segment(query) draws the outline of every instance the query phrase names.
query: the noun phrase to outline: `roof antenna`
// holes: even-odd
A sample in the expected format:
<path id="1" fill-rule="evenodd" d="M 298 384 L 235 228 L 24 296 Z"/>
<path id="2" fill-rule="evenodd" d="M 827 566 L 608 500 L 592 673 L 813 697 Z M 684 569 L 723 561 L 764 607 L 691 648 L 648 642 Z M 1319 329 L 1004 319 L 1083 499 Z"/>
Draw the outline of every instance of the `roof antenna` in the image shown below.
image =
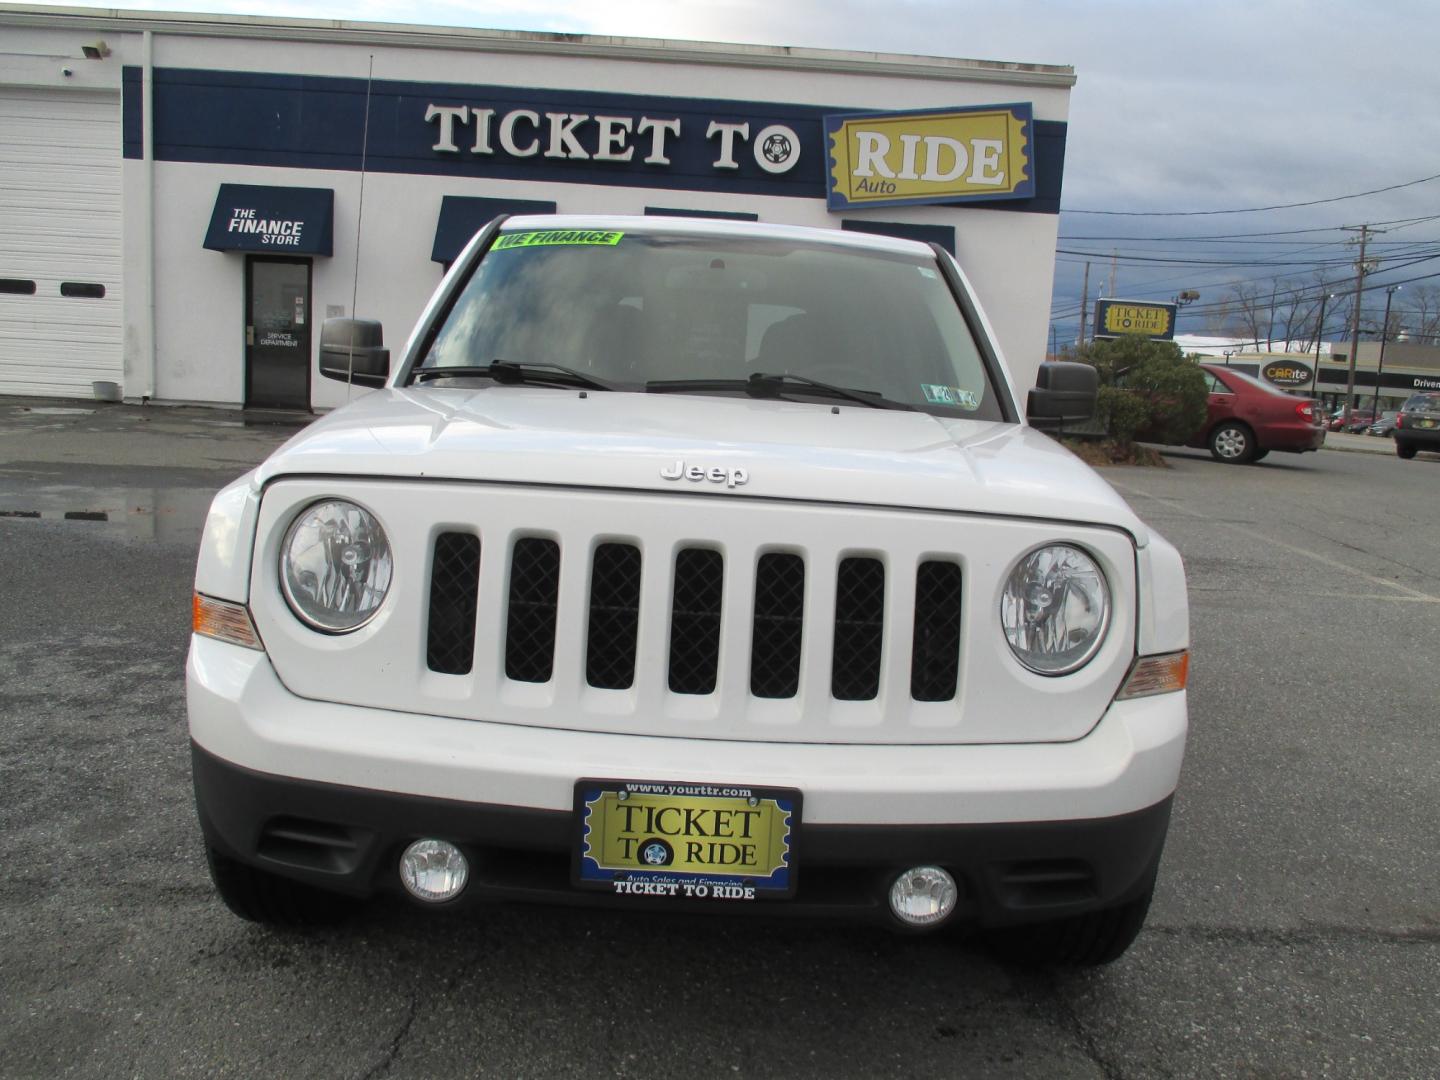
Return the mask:
<path id="1" fill-rule="evenodd" d="M 356 316 L 356 309 L 358 294 L 358 276 L 360 260 L 361 232 L 368 150 L 368 134 L 371 106 L 371 93 L 373 81 L 373 54 L 370 54 L 367 76 L 364 123 L 362 138 L 362 150 L 355 244 L 354 269 L 352 277 L 352 294 L 351 315 L 352 321 Z M 351 347 L 348 351 L 347 382 L 347 404 L 353 396 L 354 336 L 355 331 L 352 324 L 352 332 Z"/>

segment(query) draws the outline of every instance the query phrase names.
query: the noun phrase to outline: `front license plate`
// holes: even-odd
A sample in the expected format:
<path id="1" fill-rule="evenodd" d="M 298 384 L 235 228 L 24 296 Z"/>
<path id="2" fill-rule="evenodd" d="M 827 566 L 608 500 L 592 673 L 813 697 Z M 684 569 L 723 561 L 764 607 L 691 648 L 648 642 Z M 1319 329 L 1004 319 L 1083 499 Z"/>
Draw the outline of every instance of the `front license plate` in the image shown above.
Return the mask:
<path id="1" fill-rule="evenodd" d="M 801 797 L 799 790 L 733 785 L 598 780 L 581 780 L 576 784 L 575 805 L 578 830 L 574 878 L 576 885 L 624 895 L 714 901 L 741 901 L 790 897 L 795 889 L 794 830 L 800 819 Z"/>

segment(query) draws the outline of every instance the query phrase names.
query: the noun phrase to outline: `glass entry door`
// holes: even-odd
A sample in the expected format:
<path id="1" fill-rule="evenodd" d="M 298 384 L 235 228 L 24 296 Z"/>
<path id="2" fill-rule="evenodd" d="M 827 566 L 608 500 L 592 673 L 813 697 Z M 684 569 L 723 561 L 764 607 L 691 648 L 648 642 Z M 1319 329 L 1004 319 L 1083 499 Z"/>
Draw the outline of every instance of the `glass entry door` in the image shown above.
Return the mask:
<path id="1" fill-rule="evenodd" d="M 310 260 L 260 256 L 246 256 L 246 407 L 310 409 L 311 338 L 310 333 Z"/>

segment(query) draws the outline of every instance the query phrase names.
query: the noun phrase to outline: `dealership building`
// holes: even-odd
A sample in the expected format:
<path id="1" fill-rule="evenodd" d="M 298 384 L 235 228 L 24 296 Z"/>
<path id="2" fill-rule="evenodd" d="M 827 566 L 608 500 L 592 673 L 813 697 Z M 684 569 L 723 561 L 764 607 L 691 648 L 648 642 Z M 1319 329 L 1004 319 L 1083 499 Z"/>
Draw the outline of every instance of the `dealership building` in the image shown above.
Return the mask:
<path id="1" fill-rule="evenodd" d="M 379 318 L 397 349 L 446 269 L 475 231 L 498 214 L 541 212 L 712 216 L 892 234 L 938 243 L 955 253 L 970 276 L 1021 386 L 1030 383 L 1045 350 L 1072 72 L 1068 67 L 655 40 L 0 5 L 0 393 L 321 410 L 344 402 L 348 387 L 317 377 L 318 325 L 330 316 Z"/>

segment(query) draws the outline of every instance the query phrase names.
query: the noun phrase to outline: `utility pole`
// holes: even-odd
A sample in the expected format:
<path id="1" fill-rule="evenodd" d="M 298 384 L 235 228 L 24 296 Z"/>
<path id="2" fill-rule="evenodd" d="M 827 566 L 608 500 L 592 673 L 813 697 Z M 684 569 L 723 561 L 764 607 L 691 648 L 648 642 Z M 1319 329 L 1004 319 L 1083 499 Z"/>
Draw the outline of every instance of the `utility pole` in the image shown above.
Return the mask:
<path id="1" fill-rule="evenodd" d="M 1377 420 L 1381 409 L 1381 393 L 1383 373 L 1383 365 L 1388 338 L 1390 311 L 1394 293 L 1401 290 L 1402 286 L 1398 285 L 1393 285 L 1386 288 L 1386 303 L 1384 319 L 1382 326 L 1382 337 L 1376 376 L 1375 406 L 1372 410 L 1376 415 Z"/>
<path id="2" fill-rule="evenodd" d="M 1090 262 L 1086 261 L 1085 266 L 1082 289 L 1081 319 L 1079 337 L 1076 347 L 1083 348 L 1086 342 L 1086 337 L 1088 306 L 1088 281 L 1090 270 Z"/>
<path id="3" fill-rule="evenodd" d="M 1351 345 L 1348 366 L 1347 386 L 1343 430 L 1348 430 L 1354 405 L 1354 388 L 1360 329 L 1361 309 L 1364 276 L 1367 271 L 1365 259 L 1366 247 L 1369 235 L 1372 230 L 1367 224 L 1357 227 L 1345 227 L 1343 231 L 1352 231 L 1359 232 L 1359 253 L 1356 264 L 1356 280 Z"/>
<path id="4" fill-rule="evenodd" d="M 1107 296 L 1113 299 L 1116 295 L 1116 284 L 1118 253 L 1117 250 L 1112 248 L 1112 257 Z"/>
<path id="5" fill-rule="evenodd" d="M 1315 355 L 1315 363 L 1312 375 L 1312 384 L 1310 392 L 1312 396 L 1316 395 L 1321 353 L 1321 346 L 1326 306 L 1329 299 L 1334 298 L 1335 294 L 1327 293 L 1321 295 L 1319 317 L 1316 326 Z"/>

